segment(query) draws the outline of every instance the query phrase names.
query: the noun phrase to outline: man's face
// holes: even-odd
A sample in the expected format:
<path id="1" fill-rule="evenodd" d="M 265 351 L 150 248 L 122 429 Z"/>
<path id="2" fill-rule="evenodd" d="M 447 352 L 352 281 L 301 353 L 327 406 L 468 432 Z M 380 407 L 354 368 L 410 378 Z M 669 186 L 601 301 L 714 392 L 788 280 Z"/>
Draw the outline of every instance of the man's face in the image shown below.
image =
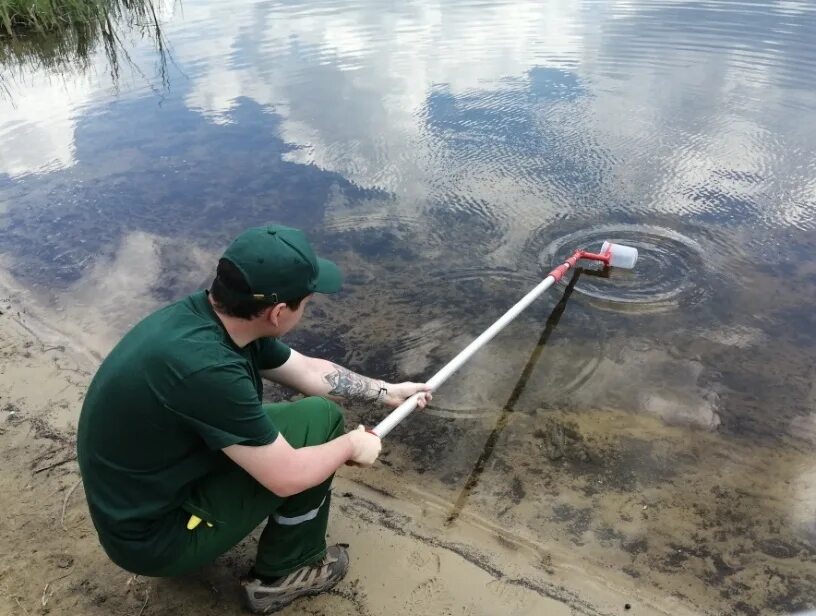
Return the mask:
<path id="1" fill-rule="evenodd" d="M 275 326 L 275 336 L 283 336 L 294 328 L 300 321 L 304 313 L 307 304 L 311 301 L 312 295 L 309 295 L 302 300 L 297 310 L 292 310 L 285 304 L 280 304 L 281 308 L 277 313 L 277 326 Z"/>

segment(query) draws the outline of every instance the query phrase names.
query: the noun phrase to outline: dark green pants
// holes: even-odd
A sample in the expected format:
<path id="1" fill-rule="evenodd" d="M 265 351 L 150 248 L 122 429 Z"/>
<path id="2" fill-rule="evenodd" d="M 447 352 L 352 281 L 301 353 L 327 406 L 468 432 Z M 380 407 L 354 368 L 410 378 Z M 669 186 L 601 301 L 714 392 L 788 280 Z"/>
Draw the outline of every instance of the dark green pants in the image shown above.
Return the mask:
<path id="1" fill-rule="evenodd" d="M 212 528 L 203 522 L 194 530 L 180 529 L 186 543 L 179 557 L 153 575 L 170 576 L 182 574 L 207 564 L 242 540 L 267 518 L 267 523 L 259 540 L 255 570 L 257 574 L 269 577 L 281 576 L 323 557 L 326 549 L 325 539 L 330 501 L 331 477 L 318 486 L 287 498 L 279 497 L 267 490 L 236 464 L 231 464 L 228 469 L 205 477 L 196 487 L 185 508 L 212 523 Z M 264 407 L 280 432 L 294 448 L 323 444 L 344 433 L 343 415 L 338 406 L 326 399 L 313 397 L 292 403 L 269 404 Z"/>

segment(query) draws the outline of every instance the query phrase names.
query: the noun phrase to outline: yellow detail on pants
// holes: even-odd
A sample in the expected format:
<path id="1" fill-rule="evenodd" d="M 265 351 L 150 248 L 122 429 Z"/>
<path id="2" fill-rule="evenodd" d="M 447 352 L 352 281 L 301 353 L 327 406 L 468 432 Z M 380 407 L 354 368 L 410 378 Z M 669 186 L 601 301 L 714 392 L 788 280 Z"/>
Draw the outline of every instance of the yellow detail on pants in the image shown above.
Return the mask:
<path id="1" fill-rule="evenodd" d="M 203 520 L 199 517 L 193 514 L 188 521 L 186 526 L 188 530 L 193 530 L 198 527 Z M 212 523 L 206 521 L 207 527 L 213 527 Z"/>

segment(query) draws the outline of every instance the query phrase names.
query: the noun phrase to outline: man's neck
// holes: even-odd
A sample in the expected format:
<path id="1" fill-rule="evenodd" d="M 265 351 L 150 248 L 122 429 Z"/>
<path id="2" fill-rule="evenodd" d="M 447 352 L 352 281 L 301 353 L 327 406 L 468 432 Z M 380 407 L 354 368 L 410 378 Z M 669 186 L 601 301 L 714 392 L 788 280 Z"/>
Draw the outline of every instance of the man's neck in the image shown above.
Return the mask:
<path id="1" fill-rule="evenodd" d="M 214 311 L 232 340 L 241 349 L 255 340 L 260 338 L 264 335 L 258 332 L 258 329 L 254 321 L 230 316 L 219 312 L 210 294 L 207 294 L 207 298 Z"/>

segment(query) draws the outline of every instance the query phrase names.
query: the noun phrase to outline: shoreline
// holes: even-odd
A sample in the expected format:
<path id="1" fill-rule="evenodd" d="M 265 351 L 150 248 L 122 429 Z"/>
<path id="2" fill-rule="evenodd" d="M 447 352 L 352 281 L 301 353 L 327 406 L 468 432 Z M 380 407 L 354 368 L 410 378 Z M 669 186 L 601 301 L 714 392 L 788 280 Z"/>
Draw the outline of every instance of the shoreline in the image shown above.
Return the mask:
<path id="1" fill-rule="evenodd" d="M 528 477 L 527 499 L 510 497 L 510 513 L 495 515 L 494 502 L 477 493 L 453 525 L 446 522 L 452 503 L 444 485 L 432 478 L 389 468 L 411 452 L 395 440 L 381 464 L 369 470 L 342 468 L 334 483 L 336 498 L 329 523 L 329 541 L 351 543 L 352 566 L 347 578 L 331 593 L 297 601 L 280 614 L 352 615 L 359 614 L 538 614 L 595 616 L 617 614 L 690 616 L 712 613 L 785 613 L 752 610 L 788 589 L 805 594 L 808 551 L 795 555 L 792 540 L 758 528 L 771 521 L 777 510 L 756 511 L 757 504 L 781 500 L 798 485 L 761 486 L 735 469 L 776 464 L 786 473 L 806 461 L 805 454 L 731 444 L 725 452 L 717 434 L 666 427 L 657 419 L 612 411 L 585 415 L 550 410 L 515 418 L 516 435 L 532 435 L 543 426 L 568 426 L 571 436 L 562 455 L 579 459 L 611 452 L 610 466 L 587 467 L 593 475 L 584 478 L 569 467 L 543 466 L 548 476 Z M 33 292 L 6 284 L 8 276 L 0 271 L 0 464 L 0 492 L 17 498 L 8 503 L 0 530 L 0 541 L 9 548 L 0 554 L 0 614 L 11 616 L 54 613 L 109 614 L 233 614 L 241 608 L 237 578 L 250 567 L 257 531 L 209 567 L 183 578 L 163 580 L 134 576 L 112 565 L 99 546 L 83 500 L 74 450 L 76 418 L 101 354 L 68 334 L 58 318 L 51 319 Z M 662 451 L 654 460 L 660 465 L 691 443 L 695 458 L 672 479 L 634 490 L 600 492 L 601 479 L 611 479 L 617 455 L 637 455 L 637 443 L 660 439 Z M 542 459 L 541 442 L 527 438 L 514 444 L 515 455 L 501 463 L 512 465 Z M 717 533 L 750 515 L 756 518 L 748 537 L 715 538 Z M 487 473 L 480 489 L 491 495 L 509 479 L 500 465 Z M 581 521 L 592 506 L 598 515 L 599 529 Z M 758 589 L 763 570 L 773 571 L 771 587 Z M 752 592 L 738 599 L 728 594 L 741 585 Z M 717 500 L 708 513 L 698 515 L 695 507 Z M 618 444 L 619 434 L 630 434 L 629 445 Z M 723 474 L 716 467 L 724 464 L 732 470 Z"/>

